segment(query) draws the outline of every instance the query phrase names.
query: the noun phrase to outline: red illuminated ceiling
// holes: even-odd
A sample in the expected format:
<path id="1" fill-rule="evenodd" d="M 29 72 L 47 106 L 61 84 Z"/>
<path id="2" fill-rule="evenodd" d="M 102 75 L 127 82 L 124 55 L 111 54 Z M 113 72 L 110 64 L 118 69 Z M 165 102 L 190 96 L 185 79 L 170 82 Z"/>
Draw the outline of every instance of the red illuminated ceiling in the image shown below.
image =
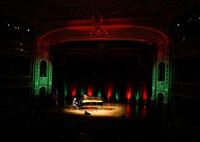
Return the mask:
<path id="1" fill-rule="evenodd" d="M 33 23 L 36 25 L 43 23 L 55 21 L 74 20 L 87 20 L 89 17 L 91 12 L 99 11 L 103 11 L 104 15 L 108 18 L 121 18 L 125 17 L 126 18 L 157 17 L 172 18 L 176 15 L 179 14 L 186 9 L 197 3 L 196 1 L 174 0 L 161 1 L 157 0 L 14 0 L 10 1 L 6 0 L 0 0 L 0 12 L 9 14 Z"/>
<path id="2" fill-rule="evenodd" d="M 59 43 L 61 43 L 73 41 L 96 41 L 117 40 L 134 41 L 145 42 L 151 44 L 159 44 L 159 42 L 163 42 L 161 43 L 167 45 L 169 41 L 168 36 L 162 28 L 155 28 L 151 25 L 144 25 L 149 21 L 156 20 L 154 19 L 148 19 L 143 25 L 144 19 L 140 20 L 131 19 L 125 18 L 121 19 L 110 19 L 102 24 L 97 26 L 93 25 L 88 21 L 90 20 L 81 20 L 69 21 L 65 23 L 61 22 L 57 22 L 57 23 L 56 27 L 54 24 L 45 25 L 46 29 L 42 31 L 38 37 L 37 42 L 37 47 L 47 46 L 51 45 L 55 45 Z M 99 35 L 99 32 L 102 32 L 102 34 Z M 96 32 L 98 34 L 93 34 Z"/>
<path id="3" fill-rule="evenodd" d="M 191 1 L 187 1 L 181 0 L 177 1 L 171 0 L 167 1 L 149 0 L 101 0 L 75 0 L 71 1 L 65 0 L 35 0 L 31 1 L 23 0 L 12 0 L 12 2 L 5 0 L 0 1 L 0 11 L 1 13 L 16 17 L 34 24 L 37 27 L 38 31 L 37 39 L 35 41 L 35 48 L 47 47 L 50 45 L 55 45 L 59 43 L 74 41 L 89 41 L 124 40 L 144 42 L 151 44 L 163 44 L 168 46 L 169 42 L 168 29 L 167 29 L 169 21 L 175 16 L 189 7 L 198 3 Z M 96 13 L 100 18 L 96 19 Z"/>

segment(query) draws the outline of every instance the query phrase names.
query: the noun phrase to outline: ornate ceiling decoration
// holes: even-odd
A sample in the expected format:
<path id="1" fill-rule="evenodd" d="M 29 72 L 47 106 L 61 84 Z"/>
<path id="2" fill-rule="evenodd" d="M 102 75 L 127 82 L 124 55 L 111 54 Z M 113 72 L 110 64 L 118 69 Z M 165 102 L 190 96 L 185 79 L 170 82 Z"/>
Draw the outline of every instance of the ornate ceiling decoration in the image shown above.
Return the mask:
<path id="1" fill-rule="evenodd" d="M 90 34 L 91 36 L 102 37 L 105 35 L 108 35 L 108 32 L 104 29 L 99 28 L 101 27 L 96 27 L 95 29 L 90 32 Z"/>
<path id="2" fill-rule="evenodd" d="M 119 25 L 114 25 L 116 21 L 110 22 L 109 25 L 104 24 L 104 25 L 97 26 L 87 25 L 87 21 L 83 22 L 85 21 L 73 22 L 74 23 L 80 23 L 80 25 L 72 26 L 64 26 L 62 27 L 58 25 L 57 28 L 48 29 L 39 35 L 37 41 L 37 47 L 40 47 L 46 44 L 53 45 L 59 43 L 67 42 L 72 41 L 93 41 L 98 40 L 96 41 L 107 40 L 126 40 L 144 42 L 151 44 L 160 44 L 160 42 L 162 42 L 161 44 L 168 44 L 169 41 L 168 36 L 164 31 L 157 28 L 151 27 L 150 26 L 138 25 L 131 24 L 131 22 L 126 19 L 119 19 L 117 20 L 121 22 L 125 21 Z"/>

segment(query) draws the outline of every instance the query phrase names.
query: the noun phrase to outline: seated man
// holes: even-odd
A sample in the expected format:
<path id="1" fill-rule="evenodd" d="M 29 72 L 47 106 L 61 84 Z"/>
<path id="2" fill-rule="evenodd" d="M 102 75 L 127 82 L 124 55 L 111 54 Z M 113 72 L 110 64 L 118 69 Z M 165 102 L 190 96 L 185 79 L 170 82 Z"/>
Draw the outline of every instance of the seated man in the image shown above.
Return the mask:
<path id="1" fill-rule="evenodd" d="M 76 97 L 74 97 L 72 104 L 73 109 L 76 109 L 74 108 L 78 109 L 78 105 L 77 107 L 78 103 L 76 101 Z"/>

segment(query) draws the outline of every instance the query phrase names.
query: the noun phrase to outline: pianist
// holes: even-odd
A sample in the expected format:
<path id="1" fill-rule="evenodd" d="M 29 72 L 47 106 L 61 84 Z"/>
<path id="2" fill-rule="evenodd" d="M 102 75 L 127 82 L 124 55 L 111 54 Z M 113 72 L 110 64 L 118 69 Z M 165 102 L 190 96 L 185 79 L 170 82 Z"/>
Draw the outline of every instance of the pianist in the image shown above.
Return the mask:
<path id="1" fill-rule="evenodd" d="M 76 109 L 74 108 L 78 109 L 78 105 L 77 107 L 78 104 L 76 100 L 76 97 L 74 97 L 72 104 L 73 109 Z"/>

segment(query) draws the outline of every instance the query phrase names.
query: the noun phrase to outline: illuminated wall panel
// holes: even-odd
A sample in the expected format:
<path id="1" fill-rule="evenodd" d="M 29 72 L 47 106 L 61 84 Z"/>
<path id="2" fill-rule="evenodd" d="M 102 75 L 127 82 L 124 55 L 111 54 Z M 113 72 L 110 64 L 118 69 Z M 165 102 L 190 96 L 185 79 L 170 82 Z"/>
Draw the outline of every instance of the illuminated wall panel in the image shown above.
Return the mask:
<path id="1" fill-rule="evenodd" d="M 34 70 L 33 75 L 34 73 L 33 79 L 33 83 L 34 95 L 39 95 L 40 89 L 40 88 L 45 87 L 47 92 L 47 94 L 53 93 L 52 92 L 52 66 L 50 58 L 48 57 L 47 48 L 45 48 L 45 51 L 42 47 L 41 49 L 37 49 L 36 51 L 36 55 L 33 66 L 33 72 Z M 42 62 L 46 62 L 46 67 L 45 71 L 46 71 L 45 75 L 40 75 L 41 71 L 40 72 L 40 67 Z"/>
<path id="2" fill-rule="evenodd" d="M 157 104 L 158 102 L 158 94 L 162 94 L 164 98 L 163 103 L 167 104 L 168 102 L 169 84 L 169 48 L 167 44 L 161 44 L 163 43 L 159 44 L 158 43 L 157 50 L 157 59 L 154 64 L 153 68 L 152 77 L 152 95 L 151 100 L 156 102 Z M 161 72 L 159 66 L 160 63 L 164 63 L 164 74 L 166 76 L 162 78 L 165 78 L 161 81 L 162 80 L 158 79 L 159 77 Z"/>

